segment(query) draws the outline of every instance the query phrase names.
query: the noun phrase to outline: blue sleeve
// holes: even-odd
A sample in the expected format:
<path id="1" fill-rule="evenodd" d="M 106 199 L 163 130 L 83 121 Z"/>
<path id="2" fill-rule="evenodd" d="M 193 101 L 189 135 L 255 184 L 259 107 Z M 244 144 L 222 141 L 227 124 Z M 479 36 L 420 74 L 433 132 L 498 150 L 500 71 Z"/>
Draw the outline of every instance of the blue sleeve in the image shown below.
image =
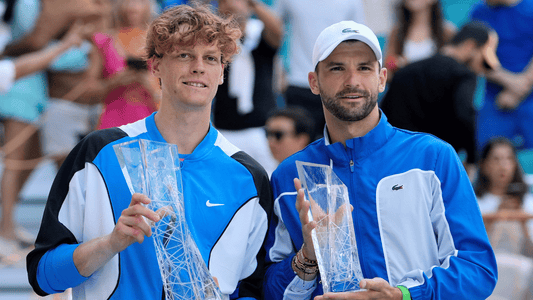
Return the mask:
<path id="1" fill-rule="evenodd" d="M 292 184 L 292 179 L 287 179 L 295 176 L 287 175 L 287 172 L 281 171 L 277 169 L 272 176 L 271 184 L 274 197 L 274 213 L 270 221 L 265 247 L 267 252 L 266 258 L 266 262 L 270 264 L 265 273 L 264 286 L 264 299 L 309 299 L 316 290 L 317 286 L 317 280 L 309 281 L 304 281 L 297 276 L 292 269 L 291 264 L 293 258 L 295 254 L 295 247 L 301 247 L 303 240 L 298 215 L 294 203 L 296 193 Z M 283 220 L 288 220 L 284 224 Z"/>
<path id="2" fill-rule="evenodd" d="M 455 253 L 442 261 L 440 266 L 424 272 L 424 279 L 423 284 L 409 288 L 413 300 L 430 299 L 485 299 L 490 296 L 495 287 L 497 279 L 497 267 L 495 257 L 486 232 L 474 192 L 467 174 L 453 148 L 449 145 L 442 149 L 436 162 L 435 170 L 440 182 L 445 213 L 435 217 L 434 224 L 448 223 L 449 232 L 445 232 L 436 225 L 435 230 L 436 239 L 440 241 L 441 235 L 451 235 Z"/>
<path id="3" fill-rule="evenodd" d="M 265 299 L 282 299 L 286 288 L 294 278 L 296 276 L 292 270 L 290 265 L 293 255 L 280 262 L 271 264 L 268 268 L 265 275 L 265 280 L 264 291 Z"/>
<path id="4" fill-rule="evenodd" d="M 68 288 L 77 286 L 90 277 L 84 277 L 80 275 L 73 261 L 73 251 L 80 245 L 76 244 L 63 244 L 49 251 L 44 254 L 39 262 L 37 270 L 37 280 L 40 287 L 43 291 L 49 294 L 58 293 L 62 292 Z"/>

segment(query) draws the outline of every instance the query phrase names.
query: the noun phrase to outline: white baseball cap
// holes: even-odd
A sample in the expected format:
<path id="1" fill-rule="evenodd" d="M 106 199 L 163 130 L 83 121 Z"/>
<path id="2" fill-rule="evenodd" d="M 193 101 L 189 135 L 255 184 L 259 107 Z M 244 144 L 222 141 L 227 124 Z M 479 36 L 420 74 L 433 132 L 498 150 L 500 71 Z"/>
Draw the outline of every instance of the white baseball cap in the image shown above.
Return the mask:
<path id="1" fill-rule="evenodd" d="M 369 46 L 373 51 L 379 63 L 380 67 L 382 66 L 382 53 L 378 39 L 371 29 L 364 25 L 353 21 L 342 21 L 325 28 L 319 35 L 315 43 L 313 51 L 313 65 L 315 69 L 318 63 L 328 57 L 341 42 L 348 40 L 358 40 L 363 42 Z"/>

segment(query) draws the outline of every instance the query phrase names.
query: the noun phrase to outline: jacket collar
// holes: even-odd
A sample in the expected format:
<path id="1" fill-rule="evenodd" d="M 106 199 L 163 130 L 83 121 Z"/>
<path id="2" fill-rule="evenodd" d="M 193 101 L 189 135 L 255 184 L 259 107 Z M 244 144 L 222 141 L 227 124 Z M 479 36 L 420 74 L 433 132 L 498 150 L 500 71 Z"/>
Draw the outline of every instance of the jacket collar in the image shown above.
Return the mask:
<path id="1" fill-rule="evenodd" d="M 380 120 L 376 127 L 375 127 L 364 136 L 346 140 L 346 149 L 343 144 L 339 142 L 331 144 L 329 135 L 325 129 L 324 134 L 324 141 L 328 155 L 333 161 L 340 160 L 348 160 L 353 159 L 354 161 L 362 159 L 367 157 L 371 154 L 382 148 L 394 133 L 395 132 L 391 124 L 387 120 L 387 118 L 380 108 Z M 342 156 L 338 153 L 345 153 L 346 155 Z"/>
<path id="2" fill-rule="evenodd" d="M 217 140 L 218 132 L 210 122 L 209 130 L 207 134 L 197 147 L 195 148 L 191 154 L 179 154 L 180 159 L 193 160 L 197 160 L 202 158 L 207 155 L 213 150 L 213 146 Z M 156 126 L 154 117 L 156 113 L 153 114 L 146 118 L 146 125 L 150 138 L 155 141 L 166 142 Z"/>

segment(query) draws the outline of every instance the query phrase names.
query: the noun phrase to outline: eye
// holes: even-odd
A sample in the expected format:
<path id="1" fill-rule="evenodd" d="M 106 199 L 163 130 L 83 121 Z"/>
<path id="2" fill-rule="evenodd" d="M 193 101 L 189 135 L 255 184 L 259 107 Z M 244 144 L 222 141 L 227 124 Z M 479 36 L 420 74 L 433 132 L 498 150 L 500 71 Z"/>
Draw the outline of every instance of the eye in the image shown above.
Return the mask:
<path id="1" fill-rule="evenodd" d="M 191 56 L 187 53 L 181 53 L 177 56 L 180 58 L 185 58 L 183 59 L 188 58 Z"/>
<path id="2" fill-rule="evenodd" d="M 337 66 L 330 68 L 330 71 L 341 71 L 344 69 L 340 66 Z"/>
<path id="3" fill-rule="evenodd" d="M 215 56 L 207 56 L 206 59 L 207 61 L 215 63 L 219 61 L 219 59 Z"/>

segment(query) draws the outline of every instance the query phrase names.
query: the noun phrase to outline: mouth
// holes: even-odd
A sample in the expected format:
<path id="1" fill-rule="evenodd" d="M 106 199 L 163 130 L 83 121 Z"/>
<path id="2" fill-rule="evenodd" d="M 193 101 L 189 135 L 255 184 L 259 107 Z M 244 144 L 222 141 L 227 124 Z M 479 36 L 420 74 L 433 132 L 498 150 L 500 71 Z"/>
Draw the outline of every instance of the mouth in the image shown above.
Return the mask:
<path id="1" fill-rule="evenodd" d="M 368 97 L 368 93 L 365 91 L 361 89 L 353 88 L 349 88 L 340 92 L 336 95 L 338 99 L 353 100 L 358 100 L 363 98 Z"/>
<path id="2" fill-rule="evenodd" d="M 345 96 L 341 96 L 338 98 L 345 99 L 350 99 L 354 100 L 359 99 L 364 97 L 365 96 L 357 95 L 343 95 Z"/>
<path id="3" fill-rule="evenodd" d="M 183 84 L 190 86 L 196 87 L 199 88 L 205 88 L 208 86 L 200 82 L 183 82 Z"/>

